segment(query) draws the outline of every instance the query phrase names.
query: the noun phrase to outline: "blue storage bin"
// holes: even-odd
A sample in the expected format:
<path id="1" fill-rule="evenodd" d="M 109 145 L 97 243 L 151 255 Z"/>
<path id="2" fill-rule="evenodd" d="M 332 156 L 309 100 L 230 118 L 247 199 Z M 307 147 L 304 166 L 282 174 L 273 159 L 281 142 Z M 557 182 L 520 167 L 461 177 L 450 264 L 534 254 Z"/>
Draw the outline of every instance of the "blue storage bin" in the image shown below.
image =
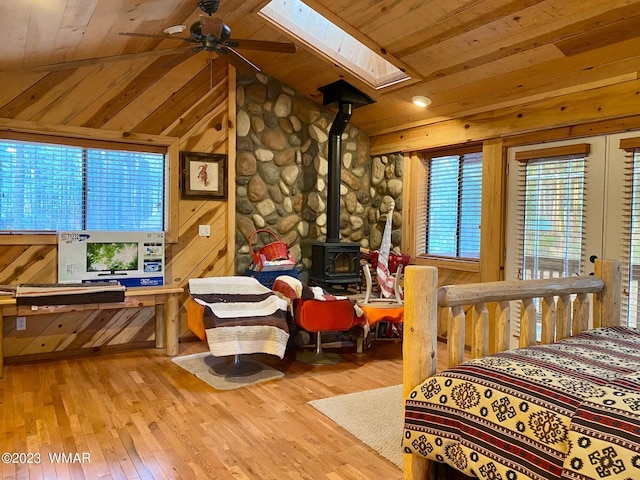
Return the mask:
<path id="1" fill-rule="evenodd" d="M 255 278 L 263 285 L 268 288 L 272 288 L 275 280 L 277 277 L 285 275 L 293 277 L 298 279 L 298 272 L 295 268 L 288 270 L 264 271 L 256 271 L 249 269 L 245 270 L 245 276 L 251 276 Z"/>

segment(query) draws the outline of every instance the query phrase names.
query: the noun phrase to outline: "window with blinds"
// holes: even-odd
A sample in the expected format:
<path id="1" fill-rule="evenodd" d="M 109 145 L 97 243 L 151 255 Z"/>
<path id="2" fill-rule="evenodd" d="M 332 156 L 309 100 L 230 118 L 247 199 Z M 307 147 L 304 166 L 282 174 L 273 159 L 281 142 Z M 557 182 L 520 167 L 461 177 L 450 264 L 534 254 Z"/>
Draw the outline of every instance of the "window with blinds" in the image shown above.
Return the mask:
<path id="1" fill-rule="evenodd" d="M 51 232 L 66 230 L 165 231 L 165 154 L 159 151 L 139 151 L 117 150 L 108 148 L 79 146 L 7 140 L 0 140 L 0 230 L 14 233 L 29 232 Z"/>
<path id="2" fill-rule="evenodd" d="M 638 327 L 640 303 L 640 138 L 629 138 L 620 141 L 620 148 L 626 151 L 625 161 L 624 204 L 623 208 L 628 214 L 624 216 L 623 224 L 622 269 L 623 287 L 625 291 L 622 297 L 622 323 L 632 327 Z"/>
<path id="3" fill-rule="evenodd" d="M 563 153 L 561 149 L 546 149 L 521 152 L 516 153 L 518 169 L 517 242 L 519 263 L 518 274 L 519 279 L 536 279 L 568 276 L 582 273 L 583 269 L 584 237 L 585 217 L 584 213 L 585 197 L 586 156 L 589 149 L 589 144 L 573 145 L 575 152 Z"/>
<path id="4" fill-rule="evenodd" d="M 425 184 L 426 188 L 425 196 L 426 204 L 425 240 L 424 253 L 436 256 L 475 259 L 479 259 L 480 247 L 481 198 L 482 182 L 482 151 L 469 151 L 464 153 L 452 153 L 440 156 L 433 156 L 424 159 L 426 178 Z"/>
<path id="5" fill-rule="evenodd" d="M 586 201 L 587 156 L 590 150 L 590 144 L 574 144 L 565 146 L 516 152 L 512 166 L 517 171 L 508 173 L 515 176 L 515 204 L 513 219 L 514 256 L 512 265 L 516 270 L 518 279 L 535 279 L 564 277 L 584 273 L 583 259 L 585 255 Z M 512 326 L 514 336 L 519 336 L 520 328 L 519 316 L 520 304 L 515 304 L 514 308 L 515 320 Z M 537 338 L 541 336 L 540 299 L 534 299 L 538 313 Z"/>

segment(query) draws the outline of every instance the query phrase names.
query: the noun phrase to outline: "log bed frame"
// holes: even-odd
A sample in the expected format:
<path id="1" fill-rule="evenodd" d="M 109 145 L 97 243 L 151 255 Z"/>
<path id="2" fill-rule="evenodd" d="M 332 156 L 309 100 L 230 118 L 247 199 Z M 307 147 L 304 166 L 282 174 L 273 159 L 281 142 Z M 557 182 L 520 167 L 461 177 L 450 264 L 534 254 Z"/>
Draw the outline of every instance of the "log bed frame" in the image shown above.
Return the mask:
<path id="1" fill-rule="evenodd" d="M 472 358 L 507 350 L 509 346 L 510 326 L 510 301 L 521 301 L 521 313 L 519 347 L 525 347 L 536 343 L 536 309 L 533 299 L 540 298 L 542 306 L 542 343 L 550 343 L 592 328 L 620 325 L 621 274 L 619 261 L 597 259 L 593 275 L 522 281 L 502 281 L 438 287 L 437 268 L 425 266 L 408 266 L 405 271 L 405 294 L 403 348 L 403 398 L 407 397 L 414 388 L 436 372 L 438 308 L 448 308 L 447 338 L 448 366 L 454 366 L 463 362 L 465 347 L 465 310 L 470 311 L 472 330 L 470 345 Z M 404 454 L 404 480 L 421 480 L 426 479 L 430 461 L 418 455 Z M 494 347 L 490 352 L 489 331 L 490 317 L 493 323 Z M 590 304 L 593 304 L 593 322 L 589 322 Z M 495 307 L 495 317 L 490 316 L 489 309 Z"/>

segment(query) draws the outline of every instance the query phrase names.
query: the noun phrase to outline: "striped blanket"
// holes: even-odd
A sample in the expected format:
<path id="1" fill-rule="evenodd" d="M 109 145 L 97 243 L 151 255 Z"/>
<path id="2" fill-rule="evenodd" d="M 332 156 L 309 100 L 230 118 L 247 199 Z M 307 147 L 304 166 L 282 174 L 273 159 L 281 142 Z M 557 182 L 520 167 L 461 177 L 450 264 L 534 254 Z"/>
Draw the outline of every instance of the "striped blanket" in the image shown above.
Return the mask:
<path id="1" fill-rule="evenodd" d="M 574 480 L 603 478 L 621 480 L 640 478 L 640 350 L 640 332 L 630 328 L 615 327 L 592 330 L 551 345 L 541 345 L 501 353 L 473 360 L 430 378 L 411 392 L 406 401 L 403 447 L 405 453 L 416 453 L 436 461 L 446 463 L 470 477 L 521 480 L 546 480 L 564 478 Z"/>
<path id="2" fill-rule="evenodd" d="M 204 324 L 207 340 L 211 353 L 215 356 L 226 356 L 238 354 L 263 353 L 274 354 L 283 359 L 289 336 L 289 330 L 287 320 L 287 302 L 259 283 L 255 278 L 236 276 L 232 277 L 214 277 L 193 279 L 189 279 L 189 293 L 194 300 L 205 307 Z"/>

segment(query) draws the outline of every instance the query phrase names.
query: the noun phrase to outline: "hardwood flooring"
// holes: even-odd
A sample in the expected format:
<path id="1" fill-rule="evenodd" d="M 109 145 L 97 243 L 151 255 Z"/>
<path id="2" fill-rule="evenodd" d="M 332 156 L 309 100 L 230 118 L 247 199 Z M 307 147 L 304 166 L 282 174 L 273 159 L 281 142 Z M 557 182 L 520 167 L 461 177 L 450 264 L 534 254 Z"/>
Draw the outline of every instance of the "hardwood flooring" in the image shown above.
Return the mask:
<path id="1" fill-rule="evenodd" d="M 398 384 L 402 381 L 401 342 L 376 342 L 371 350 L 363 354 L 343 353 L 344 362 L 334 366 L 312 367 L 295 362 L 292 350 L 282 359 L 264 355 L 255 357 L 286 373 L 283 379 L 229 391 L 217 391 L 176 365 L 161 350 L 149 349 L 108 355 L 5 366 L 5 377 L 0 380 L 1 451 L 40 455 L 40 464 L 0 464 L 1 479 L 225 479 L 398 480 L 403 476 L 398 468 L 307 404 L 311 400 Z M 180 356 L 206 350 L 205 343 L 180 344 Z M 74 454 L 75 463 L 55 463 L 50 460 L 50 454 Z M 362 405 L 362 409 L 377 408 L 373 405 Z"/>

